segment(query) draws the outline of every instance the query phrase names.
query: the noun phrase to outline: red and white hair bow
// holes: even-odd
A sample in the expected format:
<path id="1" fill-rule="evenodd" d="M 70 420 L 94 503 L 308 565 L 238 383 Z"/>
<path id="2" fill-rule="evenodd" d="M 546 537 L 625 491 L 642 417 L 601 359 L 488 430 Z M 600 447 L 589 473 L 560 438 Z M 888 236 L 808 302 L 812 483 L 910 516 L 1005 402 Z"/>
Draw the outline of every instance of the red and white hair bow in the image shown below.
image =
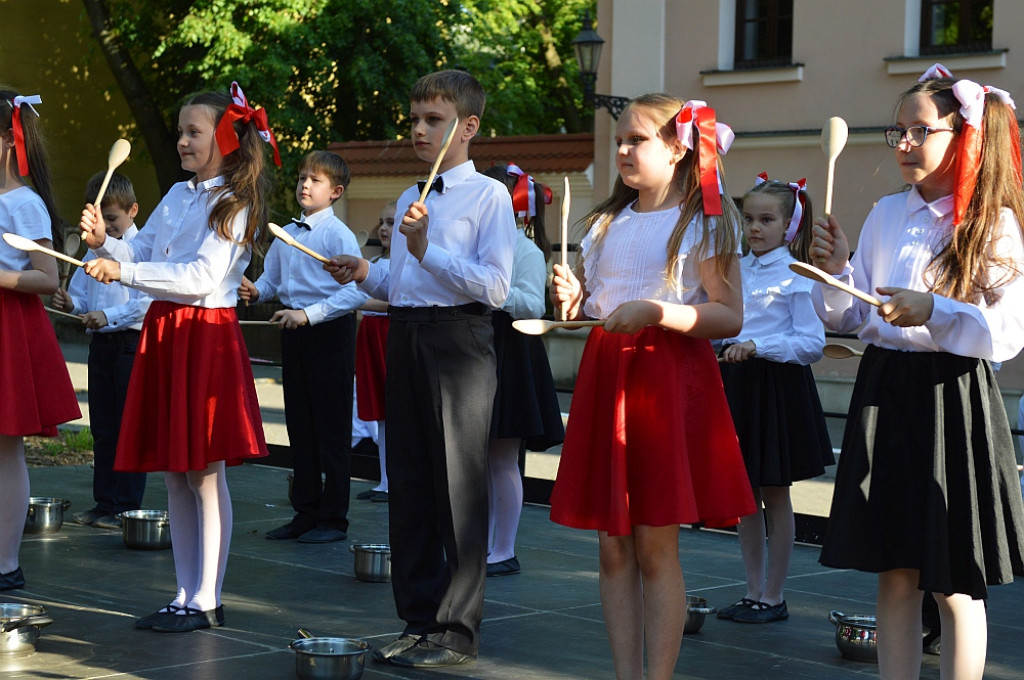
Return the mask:
<path id="1" fill-rule="evenodd" d="M 703 203 L 703 211 L 705 215 L 723 215 L 720 195 L 724 192 L 718 171 L 718 152 L 726 154 L 736 136 L 728 125 L 717 122 L 715 110 L 707 106 L 706 102 L 698 100 L 690 100 L 683 105 L 676 117 L 676 129 L 678 138 L 687 149 L 694 151 L 694 133 L 696 129 L 698 164 Z"/>
<path id="2" fill-rule="evenodd" d="M 238 135 L 234 128 L 234 121 L 240 121 L 244 124 L 254 122 L 261 138 L 272 146 L 274 155 L 274 161 L 277 166 L 282 165 L 276 140 L 269 126 L 267 114 L 264 108 L 254 109 L 249 105 L 243 92 L 237 82 L 232 82 L 231 87 L 232 104 L 228 106 L 218 125 L 216 132 L 216 140 L 222 156 L 226 156 L 240 147 Z"/>
<path id="3" fill-rule="evenodd" d="M 953 77 L 952 73 L 940 63 L 935 63 L 930 67 L 919 77 L 918 82 L 923 82 L 930 79 L 936 79 L 941 78 L 952 79 Z"/>
<path id="4" fill-rule="evenodd" d="M 796 182 L 790 182 L 786 184 L 794 193 L 794 205 L 793 214 L 789 222 L 784 238 L 787 243 L 792 243 L 795 239 L 799 231 L 802 219 L 806 197 L 806 178 L 802 178 Z M 756 181 L 756 185 L 760 185 L 769 181 L 768 172 L 760 172 Z"/>
<path id="5" fill-rule="evenodd" d="M 536 183 L 533 177 L 527 174 L 514 163 L 507 163 L 507 174 L 518 177 L 512 192 L 512 202 L 516 217 L 530 218 L 536 216 L 537 212 L 535 189 Z M 550 204 L 553 199 L 552 190 L 548 186 L 541 184 L 545 204 Z"/>
<path id="6" fill-rule="evenodd" d="M 40 117 L 33 104 L 41 104 L 41 97 L 37 95 L 22 96 L 18 95 L 9 102 L 12 107 L 12 126 L 20 176 L 27 176 L 30 172 L 28 157 L 25 145 L 23 128 L 21 120 L 21 106 L 26 104 L 37 117 Z"/>
<path id="7" fill-rule="evenodd" d="M 990 86 L 982 86 L 970 80 L 959 80 L 952 87 L 953 93 L 961 105 L 960 112 L 965 122 L 961 130 L 956 165 L 957 186 L 954 197 L 953 225 L 958 225 L 962 222 L 976 186 L 981 157 L 984 131 L 983 124 L 986 94 L 995 94 L 1001 102 L 1012 110 L 1016 109 L 1014 101 L 1006 91 Z M 1010 126 L 1013 143 L 1013 158 L 1018 183 L 1022 178 L 1019 133 L 1018 126 L 1015 124 Z"/>

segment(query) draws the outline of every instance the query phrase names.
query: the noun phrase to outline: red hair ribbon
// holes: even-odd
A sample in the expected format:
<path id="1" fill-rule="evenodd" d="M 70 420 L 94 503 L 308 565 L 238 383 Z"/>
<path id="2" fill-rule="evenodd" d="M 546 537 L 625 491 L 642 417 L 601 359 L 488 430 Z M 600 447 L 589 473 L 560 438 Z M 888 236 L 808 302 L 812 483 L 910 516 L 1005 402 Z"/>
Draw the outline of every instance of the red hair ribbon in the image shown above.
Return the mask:
<path id="1" fill-rule="evenodd" d="M 923 82 L 927 80 L 941 78 L 952 79 L 953 77 L 952 73 L 940 63 L 935 63 L 930 67 L 919 77 L 918 82 Z"/>
<path id="2" fill-rule="evenodd" d="M 806 192 L 806 178 L 802 178 L 796 182 L 790 182 L 786 184 L 794 193 L 794 210 L 784 237 L 787 243 L 792 243 L 795 239 L 800 229 L 806 197 L 802 192 Z M 756 186 L 769 181 L 767 172 L 760 172 L 756 184 Z"/>
<path id="3" fill-rule="evenodd" d="M 234 129 L 234 121 L 240 121 L 244 124 L 254 122 L 260 136 L 265 142 L 270 143 L 273 149 L 275 164 L 280 167 L 282 165 L 276 140 L 269 126 L 267 114 L 264 108 L 254 109 L 249 105 L 243 92 L 237 82 L 232 82 L 231 88 L 232 104 L 228 106 L 217 127 L 216 134 L 216 140 L 222 156 L 226 156 L 238 149 L 240 145 L 237 133 Z"/>
<path id="4" fill-rule="evenodd" d="M 960 80 L 953 85 L 952 90 L 961 105 L 960 112 L 965 122 L 961 130 L 956 162 L 956 174 L 957 182 L 954 198 L 953 224 L 956 226 L 962 223 L 976 186 L 982 151 L 984 128 L 983 123 L 986 94 L 995 94 L 1010 110 L 1015 110 L 1015 103 L 1006 91 L 990 86 L 982 86 L 970 80 Z M 1018 142 L 1014 146 L 1013 159 L 1018 183 L 1022 179 L 1020 147 Z M 1010 127 L 1016 132 L 1016 123 Z"/>
<path id="5" fill-rule="evenodd" d="M 20 176 L 28 176 L 30 172 L 29 164 L 24 139 L 24 134 L 21 119 L 21 104 L 27 105 L 38 118 L 39 115 L 32 104 L 41 104 L 41 97 L 37 95 L 23 96 L 14 96 L 11 102 L 12 110 L 12 126 Z"/>
<path id="6" fill-rule="evenodd" d="M 704 101 L 692 100 L 685 103 L 676 116 L 676 124 L 677 136 L 687 149 L 693 150 L 693 133 L 695 127 L 698 139 L 698 164 L 704 215 L 722 215 L 721 194 L 723 190 L 721 179 L 718 172 L 717 152 L 726 153 L 735 137 L 730 127 L 716 120 L 715 110 L 707 106 Z"/>
<path id="7" fill-rule="evenodd" d="M 512 162 L 507 164 L 507 174 L 519 177 L 518 178 L 512 192 L 512 202 L 516 217 L 524 217 L 529 218 L 535 216 L 537 212 L 535 193 L 535 187 L 536 183 L 533 177 L 527 174 Z M 545 204 L 550 204 L 553 199 L 552 190 L 548 186 L 541 184 L 543 191 Z"/>

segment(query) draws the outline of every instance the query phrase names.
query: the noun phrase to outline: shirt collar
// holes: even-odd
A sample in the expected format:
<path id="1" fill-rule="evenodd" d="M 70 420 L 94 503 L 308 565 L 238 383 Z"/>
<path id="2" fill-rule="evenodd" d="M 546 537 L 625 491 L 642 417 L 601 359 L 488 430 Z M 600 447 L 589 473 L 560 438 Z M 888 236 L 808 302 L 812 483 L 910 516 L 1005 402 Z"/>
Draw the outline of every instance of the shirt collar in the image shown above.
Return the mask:
<path id="1" fill-rule="evenodd" d="M 761 256 L 757 256 L 752 254 L 754 263 L 756 263 L 760 266 L 768 266 L 777 263 L 789 254 L 788 246 L 782 245 Z"/>
<path id="2" fill-rule="evenodd" d="M 450 189 L 476 174 L 475 164 L 471 159 L 442 173 L 444 187 L 443 192 L 447 193 Z"/>
<path id="3" fill-rule="evenodd" d="M 190 190 L 197 191 L 201 190 L 203 191 L 211 189 L 225 184 L 227 179 L 223 176 L 218 176 L 201 182 L 197 182 L 197 178 L 194 175 L 187 183 Z"/>
<path id="4" fill-rule="evenodd" d="M 300 214 L 299 220 L 309 226 L 311 230 L 324 223 L 332 217 L 334 217 L 333 206 L 328 206 L 307 216 L 304 212 Z"/>
<path id="5" fill-rule="evenodd" d="M 928 204 L 923 198 L 915 185 L 908 193 L 907 202 L 908 215 L 920 210 L 925 209 L 930 211 L 935 218 L 942 218 L 951 214 L 954 206 L 954 196 L 951 194 L 940 198 Z"/>

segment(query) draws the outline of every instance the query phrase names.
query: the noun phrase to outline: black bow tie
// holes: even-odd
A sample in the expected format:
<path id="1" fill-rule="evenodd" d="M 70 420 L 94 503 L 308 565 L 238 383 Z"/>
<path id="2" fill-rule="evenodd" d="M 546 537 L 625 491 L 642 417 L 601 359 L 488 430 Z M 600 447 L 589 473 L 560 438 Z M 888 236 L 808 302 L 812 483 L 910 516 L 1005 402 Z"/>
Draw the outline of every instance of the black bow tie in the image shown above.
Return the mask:
<path id="1" fill-rule="evenodd" d="M 304 222 L 292 218 L 292 223 L 296 226 L 304 229 L 310 232 L 311 228 L 310 225 Z"/>
<path id="2" fill-rule="evenodd" d="M 439 194 L 443 193 L 444 184 L 442 176 L 437 176 L 434 181 L 431 185 L 430 189 L 434 191 Z M 419 192 L 422 193 L 423 189 L 426 184 L 426 180 L 418 180 L 417 184 Z"/>

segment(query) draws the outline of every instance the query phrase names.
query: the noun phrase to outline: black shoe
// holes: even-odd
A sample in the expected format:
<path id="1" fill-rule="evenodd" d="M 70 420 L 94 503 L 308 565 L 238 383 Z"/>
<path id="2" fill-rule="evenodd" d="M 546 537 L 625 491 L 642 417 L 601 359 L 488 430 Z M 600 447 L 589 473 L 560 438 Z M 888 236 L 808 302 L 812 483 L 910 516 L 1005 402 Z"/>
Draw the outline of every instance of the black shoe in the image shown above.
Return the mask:
<path id="1" fill-rule="evenodd" d="M 159 632 L 189 632 L 223 625 L 224 621 L 223 605 L 211 610 L 202 611 L 188 607 L 184 608 L 185 615 L 178 613 L 161 617 L 152 625 L 152 630 Z"/>
<path id="2" fill-rule="evenodd" d="M 389 502 L 389 493 L 386 491 L 375 491 L 369 499 L 373 502 Z"/>
<path id="3" fill-rule="evenodd" d="M 520 564 L 515 556 L 503 561 L 486 565 L 486 577 L 492 577 L 520 574 L 521 570 Z"/>
<path id="4" fill-rule="evenodd" d="M 408 633 L 404 633 L 391 642 L 379 648 L 373 650 L 371 654 L 373 660 L 379 663 L 387 663 L 391 657 L 406 651 L 413 647 L 420 640 L 420 636 Z"/>
<path id="5" fill-rule="evenodd" d="M 373 494 L 378 493 L 374 490 L 370 489 L 359 493 L 355 496 L 357 500 L 369 500 L 372 498 Z"/>
<path id="6" fill-rule="evenodd" d="M 390 657 L 389 662 L 394 666 L 417 668 L 431 668 L 470 664 L 476 662 L 476 656 L 456 651 L 442 646 L 425 638 L 423 638 L 415 645 L 403 652 Z"/>
<path id="7" fill-rule="evenodd" d="M 763 602 L 759 602 L 752 606 L 736 614 L 732 619 L 734 622 L 749 623 L 767 623 L 780 621 L 788 619 L 788 609 L 785 601 L 775 605 L 770 605 Z"/>
<path id="8" fill-rule="evenodd" d="M 74 523 L 86 526 L 93 526 L 93 522 L 98 518 L 108 514 L 110 514 L 96 507 L 85 511 L 73 513 L 70 518 Z"/>
<path id="9" fill-rule="evenodd" d="M 272 530 L 266 532 L 266 537 L 271 540 L 289 540 L 296 539 L 311 529 L 307 526 L 297 525 L 294 521 Z"/>
<path id="10" fill-rule="evenodd" d="M 151 629 L 158 620 L 164 617 L 174 616 L 176 612 L 183 608 L 177 605 L 171 604 L 162 608 L 151 614 L 136 620 L 134 623 L 134 628 L 146 630 Z"/>
<path id="11" fill-rule="evenodd" d="M 339 529 L 333 528 L 316 527 L 305 532 L 298 537 L 298 542 L 303 543 L 319 544 L 336 542 L 345 540 L 347 537 L 347 533 Z"/>
<path id="12" fill-rule="evenodd" d="M 757 604 L 757 601 L 747 598 L 742 598 L 731 605 L 717 612 L 717 618 L 722 619 L 731 620 L 740 612 L 745 610 Z"/>
<path id="13" fill-rule="evenodd" d="M 122 520 L 114 514 L 103 514 L 92 521 L 91 526 L 96 528 L 109 529 L 120 531 L 122 530 Z"/>
<path id="14" fill-rule="evenodd" d="M 19 566 L 14 570 L 5 574 L 0 574 L 0 591 L 4 591 L 24 588 L 26 583 L 22 568 Z"/>

